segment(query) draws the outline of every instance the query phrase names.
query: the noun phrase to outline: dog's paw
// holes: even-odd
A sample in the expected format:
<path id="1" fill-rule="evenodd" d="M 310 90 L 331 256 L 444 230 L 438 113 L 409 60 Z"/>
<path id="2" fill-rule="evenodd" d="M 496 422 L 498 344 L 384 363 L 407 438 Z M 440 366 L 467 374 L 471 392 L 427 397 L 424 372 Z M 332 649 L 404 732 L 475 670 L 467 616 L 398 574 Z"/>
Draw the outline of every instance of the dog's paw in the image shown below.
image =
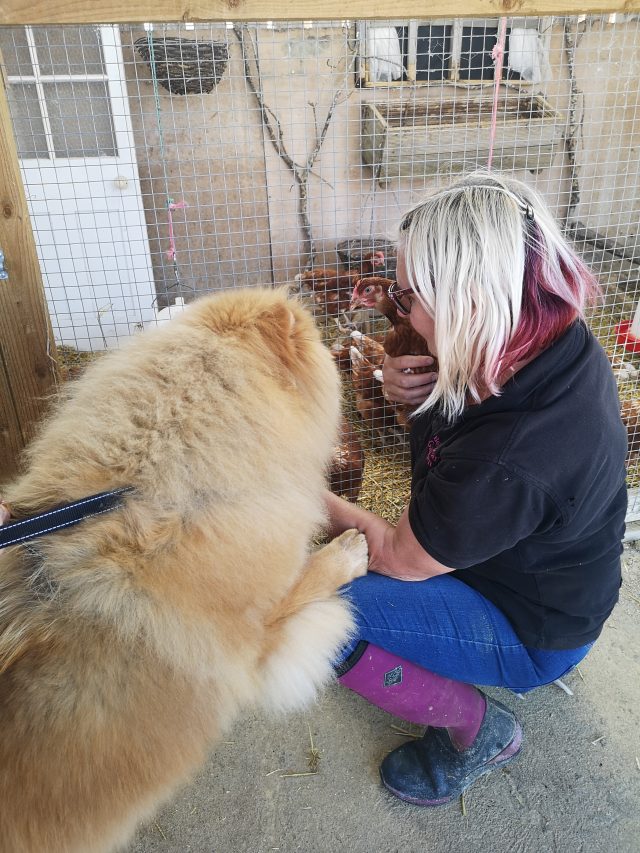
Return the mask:
<path id="1" fill-rule="evenodd" d="M 368 547 L 365 535 L 354 529 L 349 529 L 332 541 L 331 545 L 338 549 L 342 558 L 340 562 L 344 571 L 343 584 L 366 574 L 368 567 Z"/>

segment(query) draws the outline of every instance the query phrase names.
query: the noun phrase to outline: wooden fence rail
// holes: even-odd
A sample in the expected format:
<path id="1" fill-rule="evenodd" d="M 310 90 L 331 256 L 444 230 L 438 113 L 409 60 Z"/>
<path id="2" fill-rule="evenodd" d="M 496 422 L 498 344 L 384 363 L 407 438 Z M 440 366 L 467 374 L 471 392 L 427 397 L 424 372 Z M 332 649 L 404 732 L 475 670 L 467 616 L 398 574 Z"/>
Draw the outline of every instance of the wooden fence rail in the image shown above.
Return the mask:
<path id="1" fill-rule="evenodd" d="M 351 20 L 471 17 L 574 15 L 585 13 L 631 13 L 640 11 L 640 0 L 532 0 L 466 0 L 462 3 L 451 0 L 394 0 L 353 0 L 346 8 L 342 0 L 269 0 L 134 0 L 103 0 L 99 4 L 92 0 L 4 0 L 0 6 L 0 24 L 57 24 L 167 22 L 290 20 L 340 20 L 348 16 Z"/>

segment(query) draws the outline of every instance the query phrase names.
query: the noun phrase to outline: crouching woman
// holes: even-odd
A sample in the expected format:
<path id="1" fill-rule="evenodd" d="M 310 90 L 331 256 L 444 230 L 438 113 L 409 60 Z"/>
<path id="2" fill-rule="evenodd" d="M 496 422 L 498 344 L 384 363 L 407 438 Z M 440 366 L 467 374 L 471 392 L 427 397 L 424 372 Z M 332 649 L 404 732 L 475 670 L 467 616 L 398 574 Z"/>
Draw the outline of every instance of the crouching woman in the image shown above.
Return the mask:
<path id="1" fill-rule="evenodd" d="M 412 485 L 410 501 L 396 526 L 331 494 L 326 495 L 332 535 L 354 526 L 366 534 L 370 552 L 370 573 L 345 589 L 353 604 L 359 633 L 336 666 L 341 683 L 387 711 L 428 728 L 425 735 L 394 750 L 381 763 L 383 784 L 401 800 L 428 807 L 450 802 L 480 776 L 511 761 L 521 749 L 522 729 L 511 711 L 479 690 L 475 685 L 498 686 L 522 693 L 560 678 L 586 656 L 617 601 L 621 579 L 620 558 L 626 506 L 625 467 L 626 433 L 620 418 L 616 384 L 607 357 L 585 323 L 584 310 L 597 293 L 596 280 L 565 241 L 543 201 L 523 183 L 497 175 L 475 173 L 409 210 L 400 226 L 397 279 L 390 295 L 438 359 L 438 374 L 411 373 L 406 369 L 430 362 L 416 357 L 386 358 L 383 374 L 388 399 L 419 405 L 411 429 Z"/>

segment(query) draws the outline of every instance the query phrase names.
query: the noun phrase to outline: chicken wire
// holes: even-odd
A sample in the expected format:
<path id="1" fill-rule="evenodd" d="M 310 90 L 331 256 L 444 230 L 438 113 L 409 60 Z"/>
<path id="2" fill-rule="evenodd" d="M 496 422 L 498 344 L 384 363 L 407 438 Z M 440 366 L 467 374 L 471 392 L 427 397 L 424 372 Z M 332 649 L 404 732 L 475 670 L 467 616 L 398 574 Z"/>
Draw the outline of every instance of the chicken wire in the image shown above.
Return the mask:
<path id="1" fill-rule="evenodd" d="M 448 183 L 456 173 L 487 165 L 498 19 L 457 19 L 442 20 L 332 21 L 0 28 L 0 44 L 12 118 L 62 374 L 71 379 L 87 360 L 176 311 L 198 295 L 227 288 L 291 283 L 312 309 L 342 371 L 345 401 L 342 490 L 394 521 L 410 493 L 407 433 L 382 395 L 375 342 L 387 323 L 369 311 L 348 312 L 354 277 L 344 278 L 347 269 L 394 278 L 394 238 L 401 214 L 411 203 Z M 640 517 L 638 454 L 640 450 L 640 358 L 624 325 L 632 321 L 639 301 L 637 236 L 640 211 L 638 101 L 640 59 L 637 15 L 582 16 L 508 19 L 504 69 L 499 97 L 492 167 L 514 173 L 541 192 L 582 255 L 599 276 L 605 298 L 589 319 L 614 365 L 629 433 L 630 522 Z M 338 269 L 343 278 L 319 277 L 315 283 L 296 281 L 296 275 L 317 267 Z M 364 482 L 360 488 L 358 444 L 365 452 Z M 373 251 L 383 252 L 380 267 L 372 264 Z"/>

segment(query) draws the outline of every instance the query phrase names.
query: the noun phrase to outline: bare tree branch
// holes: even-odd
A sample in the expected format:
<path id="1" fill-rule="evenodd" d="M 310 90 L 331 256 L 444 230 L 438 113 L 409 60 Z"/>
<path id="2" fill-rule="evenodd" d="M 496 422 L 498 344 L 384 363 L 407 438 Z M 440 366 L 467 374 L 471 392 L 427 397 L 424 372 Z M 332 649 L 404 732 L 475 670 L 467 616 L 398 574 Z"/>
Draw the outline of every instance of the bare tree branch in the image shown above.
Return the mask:
<path id="1" fill-rule="evenodd" d="M 578 176 L 577 154 L 578 140 L 581 133 L 584 119 L 584 108 L 581 113 L 580 119 L 578 121 L 578 104 L 582 97 L 582 93 L 577 85 L 575 73 L 575 61 L 576 37 L 571 30 L 571 19 L 565 18 L 563 22 L 563 36 L 565 52 L 569 75 L 570 88 L 569 105 L 569 119 L 566 132 L 564 134 L 565 149 L 570 168 L 570 195 L 565 218 L 565 228 L 570 223 L 580 202 L 580 186 Z"/>
<path id="2" fill-rule="evenodd" d="M 262 123 L 273 146 L 279 156 L 292 173 L 298 189 L 298 215 L 308 254 L 307 267 L 312 266 L 316 253 L 316 249 L 308 209 L 308 183 L 309 175 L 313 175 L 320 180 L 324 180 L 321 176 L 312 171 L 313 165 L 318 157 L 326 136 L 337 105 L 344 93 L 341 87 L 334 92 L 321 132 L 318 133 L 317 125 L 316 104 L 310 103 L 314 116 L 315 144 L 303 167 L 296 163 L 286 149 L 281 122 L 271 108 L 266 104 L 261 90 L 254 80 L 247 51 L 247 42 L 251 42 L 251 52 L 258 82 L 260 78 L 260 71 L 256 47 L 246 24 L 233 26 L 234 33 L 239 43 L 242 55 L 245 77 L 248 86 L 259 106 Z M 345 78 L 353 64 L 356 54 L 352 51 L 349 67 L 345 71 Z"/>

